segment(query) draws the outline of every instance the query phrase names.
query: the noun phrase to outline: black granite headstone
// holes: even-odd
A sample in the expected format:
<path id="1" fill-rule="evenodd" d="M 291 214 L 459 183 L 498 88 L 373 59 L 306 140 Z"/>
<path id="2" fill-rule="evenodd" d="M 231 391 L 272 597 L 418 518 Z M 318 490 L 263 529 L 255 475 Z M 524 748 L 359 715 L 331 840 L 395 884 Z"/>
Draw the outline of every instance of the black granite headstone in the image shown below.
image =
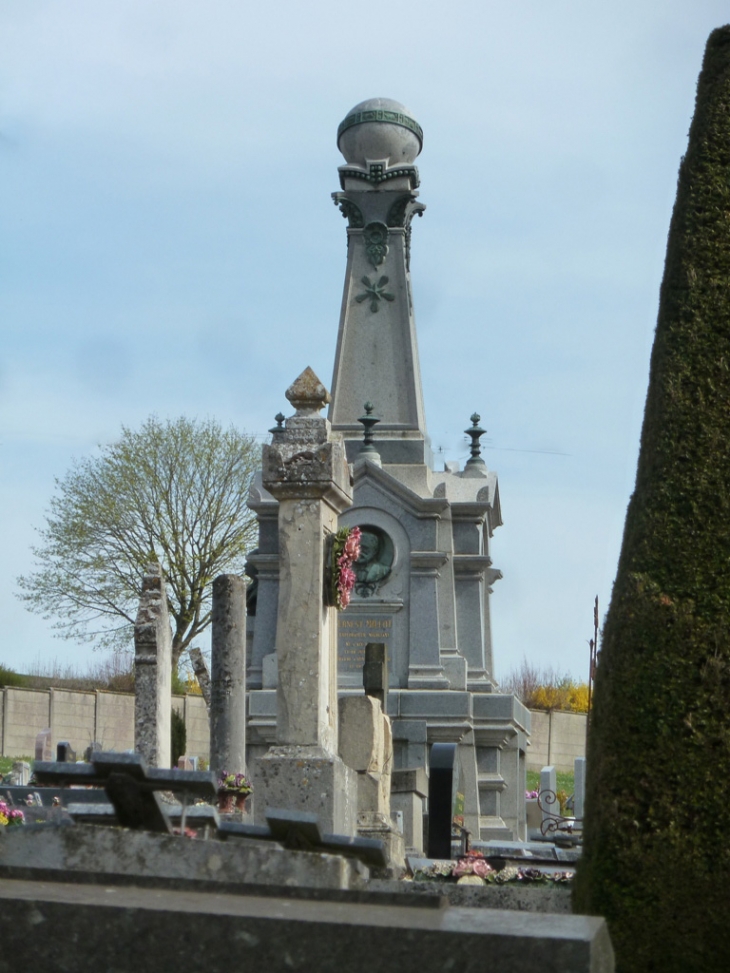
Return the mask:
<path id="1" fill-rule="evenodd" d="M 368 642 L 365 647 L 365 662 L 363 666 L 363 683 L 365 694 L 380 700 L 383 712 L 387 712 L 387 696 L 388 684 L 387 661 L 387 645 L 382 642 Z"/>
<path id="2" fill-rule="evenodd" d="M 457 770 L 457 745 L 450 743 L 434 743 L 430 751 L 428 845 L 428 857 L 434 859 L 451 859 L 451 840 L 454 809 L 454 787 Z"/>
<path id="3" fill-rule="evenodd" d="M 76 753 L 72 748 L 69 742 L 63 742 L 57 743 L 57 761 L 61 762 L 76 763 Z"/>
<path id="4" fill-rule="evenodd" d="M 93 754 L 102 751 L 102 746 L 98 741 L 94 741 L 84 750 L 84 760 L 88 763 L 92 761 Z"/>

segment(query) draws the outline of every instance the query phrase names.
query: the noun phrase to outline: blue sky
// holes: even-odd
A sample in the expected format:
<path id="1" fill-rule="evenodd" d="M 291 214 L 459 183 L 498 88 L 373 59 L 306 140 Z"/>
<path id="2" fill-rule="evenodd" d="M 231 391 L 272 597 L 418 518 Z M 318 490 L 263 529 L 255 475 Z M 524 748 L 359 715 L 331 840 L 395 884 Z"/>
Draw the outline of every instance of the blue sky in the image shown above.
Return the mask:
<path id="1" fill-rule="evenodd" d="M 263 435 L 286 404 L 283 391 L 307 364 L 330 385 L 345 263 L 345 224 L 329 198 L 338 187 L 336 126 L 354 104 L 368 97 L 389 96 L 408 105 L 426 132 L 419 166 L 426 213 L 414 228 L 412 271 L 428 427 L 440 460 L 468 456 L 462 431 L 476 409 L 488 431 L 486 461 L 499 473 L 504 525 L 494 536 L 493 561 L 504 572 L 492 599 L 496 671 L 502 677 L 523 659 L 586 677 L 594 595 L 607 607 L 634 473 L 668 226 L 706 38 L 727 16 L 726 2 L 681 0 L 614 2 L 456 0 L 444 7 L 400 0 L 372 9 L 317 0 L 263 4 L 178 0 L 5 0 L 0 11 L 0 561 L 1 663 L 22 670 L 37 660 L 86 663 L 92 650 L 53 637 L 50 623 L 28 613 L 15 596 L 17 575 L 32 569 L 33 527 L 42 525 L 55 482 L 71 464 L 148 416 L 210 416 Z"/>

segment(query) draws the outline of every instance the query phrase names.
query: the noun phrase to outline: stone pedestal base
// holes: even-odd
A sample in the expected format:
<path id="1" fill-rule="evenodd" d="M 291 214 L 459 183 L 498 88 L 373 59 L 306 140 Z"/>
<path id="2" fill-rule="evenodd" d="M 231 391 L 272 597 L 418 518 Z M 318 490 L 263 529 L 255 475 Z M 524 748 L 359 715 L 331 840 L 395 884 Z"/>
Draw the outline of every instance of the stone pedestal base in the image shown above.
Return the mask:
<path id="1" fill-rule="evenodd" d="M 386 815 L 378 812 L 362 812 L 357 815 L 357 833 L 360 837 L 380 840 L 384 843 L 388 864 L 386 869 L 378 871 L 377 877 L 386 878 L 401 878 L 405 871 L 405 844 L 403 834 L 394 827 L 392 823 Z"/>
<path id="2" fill-rule="evenodd" d="M 421 665 L 412 663 L 409 667 L 408 680 L 408 688 L 412 690 L 445 690 L 449 689 L 449 679 L 445 676 L 443 666 L 439 665 Z"/>
<path id="3" fill-rule="evenodd" d="M 428 795 L 428 779 L 424 768 L 395 770 L 392 775 L 390 802 L 391 810 L 403 812 L 403 834 L 407 852 L 411 854 L 422 856 L 425 852 L 423 823 L 424 803 Z"/>
<path id="4" fill-rule="evenodd" d="M 313 813 L 318 816 L 320 831 L 324 833 L 354 836 L 356 823 L 357 801 L 357 775 L 337 756 L 319 747 L 311 746 L 280 745 L 270 748 L 266 754 L 257 761 L 254 770 L 255 824 L 265 824 L 266 807 Z"/>

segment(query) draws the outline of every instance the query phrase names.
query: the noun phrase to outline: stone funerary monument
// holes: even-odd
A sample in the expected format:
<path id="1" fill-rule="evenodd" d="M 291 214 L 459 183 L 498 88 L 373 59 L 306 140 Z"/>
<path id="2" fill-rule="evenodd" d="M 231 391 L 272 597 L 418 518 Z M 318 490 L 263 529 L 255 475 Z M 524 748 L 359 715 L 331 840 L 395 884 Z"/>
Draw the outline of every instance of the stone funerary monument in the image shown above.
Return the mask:
<path id="1" fill-rule="evenodd" d="M 332 433 L 342 437 L 354 479 L 354 504 L 339 515 L 339 526 L 360 526 L 363 536 L 354 597 L 349 608 L 337 616 L 339 697 L 361 693 L 366 642 L 386 643 L 390 684 L 386 708 L 393 721 L 393 791 L 398 787 L 399 772 L 428 769 L 429 747 L 436 742 L 457 742 L 465 803 L 465 824 L 474 839 L 525 839 L 525 750 L 529 733 L 529 713 L 514 696 L 500 694 L 493 678 L 490 609 L 491 585 L 502 576 L 492 565 L 489 548 L 492 531 L 502 523 L 497 478 L 480 458 L 478 414 L 471 417 L 472 456 L 462 471 L 452 462 L 445 471 L 434 471 L 425 420 L 410 274 L 412 220 L 426 209 L 418 200 L 419 175 L 414 162 L 422 148 L 423 132 L 406 107 L 387 99 L 373 99 L 355 106 L 338 128 L 338 146 L 347 163 L 339 168 L 341 190 L 332 195 L 347 223 L 347 263 L 329 412 Z M 266 752 L 275 739 L 277 668 L 275 648 L 280 575 L 278 531 L 279 503 L 258 477 L 248 500 L 259 521 L 259 544 L 248 565 L 257 582 L 250 591 L 247 641 L 249 702 L 248 765 Z M 283 414 L 272 432 L 272 443 L 284 435 Z M 464 403 L 465 415 L 473 406 L 473 399 Z"/>

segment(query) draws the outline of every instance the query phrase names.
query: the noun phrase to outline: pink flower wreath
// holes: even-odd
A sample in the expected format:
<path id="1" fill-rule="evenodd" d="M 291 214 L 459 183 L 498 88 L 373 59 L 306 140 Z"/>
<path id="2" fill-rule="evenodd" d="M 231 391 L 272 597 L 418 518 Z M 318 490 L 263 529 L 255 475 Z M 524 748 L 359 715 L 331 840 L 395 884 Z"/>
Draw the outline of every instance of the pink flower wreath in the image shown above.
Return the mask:
<path id="1" fill-rule="evenodd" d="M 330 594 L 329 603 L 339 610 L 345 610 L 350 602 L 351 595 L 356 582 L 356 576 L 353 565 L 360 555 L 361 531 L 359 527 L 341 528 L 333 538 L 331 567 L 329 584 Z"/>

